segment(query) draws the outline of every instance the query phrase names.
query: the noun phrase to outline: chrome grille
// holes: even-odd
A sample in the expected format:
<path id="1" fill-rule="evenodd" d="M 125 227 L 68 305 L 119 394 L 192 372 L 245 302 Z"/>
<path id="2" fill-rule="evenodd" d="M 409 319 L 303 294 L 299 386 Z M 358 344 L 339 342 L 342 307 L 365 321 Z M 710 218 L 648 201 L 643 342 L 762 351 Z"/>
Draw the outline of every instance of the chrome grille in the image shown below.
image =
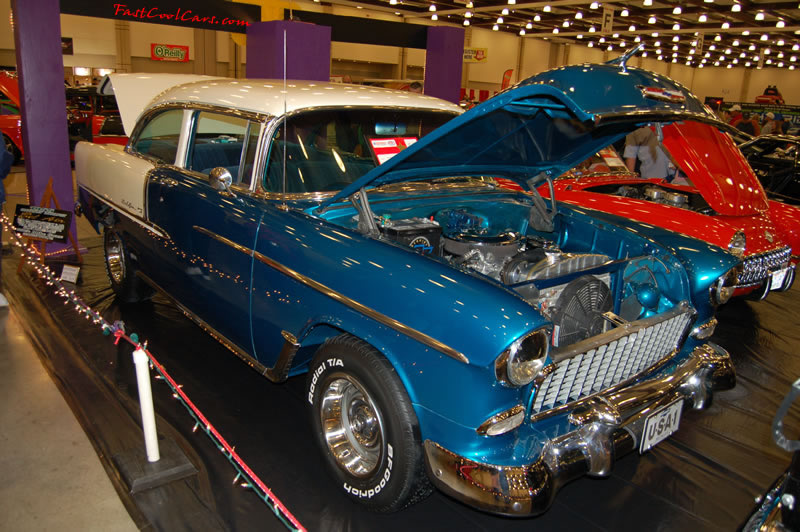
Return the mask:
<path id="1" fill-rule="evenodd" d="M 637 321 L 630 324 L 629 331 L 620 335 L 621 327 L 600 335 L 611 337 L 610 341 L 599 345 L 595 343 L 588 349 L 558 363 L 555 371 L 547 376 L 536 392 L 532 410 L 532 415 L 587 397 L 624 381 L 646 370 L 674 351 L 679 345 L 693 317 L 693 312 L 685 309 L 681 312 L 654 322 L 653 318 L 641 321 L 637 328 Z"/>
<path id="2" fill-rule="evenodd" d="M 740 286 L 748 286 L 760 283 L 767 279 L 771 272 L 787 266 L 789 263 L 791 255 L 791 248 L 788 246 L 766 252 L 749 256 L 743 259 L 743 270 L 739 277 L 737 284 Z"/>

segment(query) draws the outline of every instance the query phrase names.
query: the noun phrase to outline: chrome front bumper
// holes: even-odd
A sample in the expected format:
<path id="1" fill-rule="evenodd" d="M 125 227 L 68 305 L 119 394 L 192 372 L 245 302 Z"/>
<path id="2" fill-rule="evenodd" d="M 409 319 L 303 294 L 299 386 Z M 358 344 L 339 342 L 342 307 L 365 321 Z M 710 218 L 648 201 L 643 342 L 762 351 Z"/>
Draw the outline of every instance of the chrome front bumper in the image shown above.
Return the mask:
<path id="1" fill-rule="evenodd" d="M 713 392 L 732 388 L 735 384 L 735 371 L 727 351 L 711 342 L 694 349 L 690 357 L 670 375 L 642 382 L 609 394 L 600 394 L 569 413 L 569 421 L 576 426 L 575 430 L 547 442 L 537 460 L 527 466 L 502 466 L 476 462 L 458 455 L 429 440 L 425 442 L 426 464 L 430 478 L 438 489 L 472 506 L 492 513 L 514 516 L 536 515 L 547 510 L 559 489 L 568 482 L 583 475 L 608 476 L 615 460 L 638 447 L 648 415 L 680 398 L 686 406 L 702 410 L 710 405 Z"/>

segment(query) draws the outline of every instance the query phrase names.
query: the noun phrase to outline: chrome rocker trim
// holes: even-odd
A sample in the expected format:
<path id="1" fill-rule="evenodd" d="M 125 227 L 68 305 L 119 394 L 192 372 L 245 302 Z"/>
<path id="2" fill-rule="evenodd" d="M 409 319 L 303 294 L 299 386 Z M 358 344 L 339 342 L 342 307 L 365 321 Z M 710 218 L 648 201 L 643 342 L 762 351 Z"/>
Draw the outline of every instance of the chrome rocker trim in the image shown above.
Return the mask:
<path id="1" fill-rule="evenodd" d="M 568 482 L 584 475 L 608 476 L 616 459 L 636 449 L 641 438 L 647 416 L 662 407 L 679 399 L 696 410 L 710 406 L 713 392 L 730 389 L 735 385 L 735 371 L 727 351 L 711 342 L 694 349 L 690 356 L 673 374 L 639 383 L 626 388 L 597 396 L 590 402 L 574 409 L 569 415 L 569 421 L 577 427 L 573 431 L 548 441 L 536 461 L 526 466 L 503 466 L 476 462 L 456 454 L 427 439 L 424 444 L 426 465 L 430 479 L 438 489 L 461 501 L 485 511 L 508 516 L 526 516 L 540 514 L 550 506 L 558 490 Z"/>

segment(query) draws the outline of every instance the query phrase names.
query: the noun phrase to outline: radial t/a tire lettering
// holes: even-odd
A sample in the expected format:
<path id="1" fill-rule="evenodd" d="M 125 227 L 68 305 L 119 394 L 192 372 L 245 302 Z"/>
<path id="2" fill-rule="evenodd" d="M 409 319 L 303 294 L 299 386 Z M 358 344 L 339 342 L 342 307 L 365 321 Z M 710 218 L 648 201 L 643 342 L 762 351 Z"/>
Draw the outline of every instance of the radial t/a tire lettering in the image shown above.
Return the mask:
<path id="1" fill-rule="evenodd" d="M 306 387 L 312 429 L 329 471 L 343 492 L 351 499 L 375 511 L 390 512 L 399 510 L 427 496 L 432 489 L 425 473 L 418 421 L 404 387 L 388 360 L 369 344 L 350 335 L 341 335 L 325 342 L 318 350 L 310 366 Z"/>

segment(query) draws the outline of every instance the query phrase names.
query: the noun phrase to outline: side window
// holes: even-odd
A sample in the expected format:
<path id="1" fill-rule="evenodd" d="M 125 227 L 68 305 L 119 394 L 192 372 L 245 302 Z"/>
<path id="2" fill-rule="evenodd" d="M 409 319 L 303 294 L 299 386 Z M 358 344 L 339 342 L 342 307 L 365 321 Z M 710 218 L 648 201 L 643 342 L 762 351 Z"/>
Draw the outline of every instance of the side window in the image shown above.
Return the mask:
<path id="1" fill-rule="evenodd" d="M 174 165 L 176 156 L 183 114 L 183 110 L 176 109 L 162 112 L 152 117 L 139 134 L 132 147 L 133 151 L 158 161 Z"/>
<path id="2" fill-rule="evenodd" d="M 203 111 L 198 113 L 195 120 L 194 131 L 188 150 L 186 168 L 207 175 L 216 167 L 224 167 L 230 171 L 234 183 L 249 187 L 260 125 L 243 118 L 224 114 Z"/>

